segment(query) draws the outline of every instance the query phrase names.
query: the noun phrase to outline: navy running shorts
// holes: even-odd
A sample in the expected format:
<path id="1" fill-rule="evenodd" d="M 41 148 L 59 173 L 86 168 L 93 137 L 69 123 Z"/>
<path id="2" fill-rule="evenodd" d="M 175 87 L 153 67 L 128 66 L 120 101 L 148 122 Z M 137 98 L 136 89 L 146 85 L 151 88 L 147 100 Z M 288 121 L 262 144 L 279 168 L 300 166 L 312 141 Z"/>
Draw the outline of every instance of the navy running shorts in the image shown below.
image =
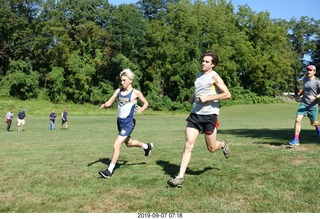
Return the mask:
<path id="1" fill-rule="evenodd" d="M 127 118 L 121 119 L 123 118 L 117 118 L 118 135 L 121 136 L 130 136 L 133 131 L 135 127 L 136 122 L 135 119 L 131 118 Z"/>

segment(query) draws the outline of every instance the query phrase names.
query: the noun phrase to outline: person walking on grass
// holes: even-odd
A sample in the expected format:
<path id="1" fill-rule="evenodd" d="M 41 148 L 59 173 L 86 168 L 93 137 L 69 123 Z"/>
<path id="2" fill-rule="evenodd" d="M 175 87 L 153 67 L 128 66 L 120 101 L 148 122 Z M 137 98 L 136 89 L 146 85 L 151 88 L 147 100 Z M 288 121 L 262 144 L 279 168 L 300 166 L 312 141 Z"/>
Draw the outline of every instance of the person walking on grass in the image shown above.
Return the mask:
<path id="1" fill-rule="evenodd" d="M 8 132 L 10 132 L 10 129 L 12 124 L 12 120 L 14 115 L 13 110 L 13 108 L 10 108 L 6 115 L 6 121 L 7 125 L 6 130 Z"/>
<path id="2" fill-rule="evenodd" d="M 61 114 L 61 121 L 62 119 L 61 125 L 61 129 L 68 129 L 68 115 L 67 108 L 64 108 L 63 112 Z"/>
<path id="3" fill-rule="evenodd" d="M 49 115 L 49 122 L 50 122 L 49 126 L 49 130 L 55 130 L 54 124 L 55 122 L 55 120 L 57 116 L 55 112 L 55 110 L 53 110 Z"/>
<path id="4" fill-rule="evenodd" d="M 194 84 L 195 86 L 195 91 L 194 96 L 189 100 L 193 104 L 193 108 L 188 118 L 186 119 L 187 123 L 185 134 L 185 144 L 181 162 L 179 174 L 166 182 L 172 187 L 179 187 L 183 185 L 185 172 L 191 159 L 191 155 L 197 138 L 200 133 L 204 134 L 207 149 L 212 153 L 221 149 L 226 159 L 231 156 L 231 152 L 226 140 L 218 141 L 217 138 L 217 130 L 219 125 L 218 121 L 219 109 L 219 101 L 222 100 L 231 98 L 231 95 L 227 87 L 222 79 L 214 69 L 218 63 L 218 55 L 214 52 L 207 52 L 203 54 L 202 61 L 202 72 L 198 74 Z"/>
<path id="5" fill-rule="evenodd" d="M 307 72 L 303 80 L 303 88 L 302 92 L 297 95 L 296 100 L 301 102 L 297 110 L 296 117 L 294 127 L 294 139 L 289 142 L 289 147 L 300 145 L 299 137 L 301 129 L 301 122 L 304 116 L 307 115 L 310 121 L 310 124 L 315 127 L 317 136 L 320 138 L 320 127 L 317 119 L 319 102 L 318 98 L 320 97 L 320 80 L 315 77 L 316 69 L 315 65 L 309 65 L 307 68 Z"/>
<path id="6" fill-rule="evenodd" d="M 133 88 L 132 85 L 134 78 L 134 73 L 129 69 L 124 69 L 120 74 L 121 83 L 122 87 L 115 90 L 113 94 L 108 101 L 100 106 L 100 110 L 108 107 L 112 106 L 115 101 L 118 100 L 118 114 L 117 119 L 118 135 L 113 145 L 113 152 L 111 161 L 107 169 L 98 172 L 100 176 L 104 178 L 108 178 L 112 176 L 115 167 L 120 155 L 120 148 L 123 142 L 128 147 L 142 147 L 144 151 L 145 156 L 149 156 L 153 147 L 153 143 L 143 143 L 138 140 L 131 139 L 131 135 L 135 127 L 136 123 L 134 116 L 135 111 L 140 114 L 149 106 L 148 102 L 145 98 L 141 91 Z M 138 100 L 142 102 L 143 105 L 141 107 L 136 104 Z"/>
<path id="7" fill-rule="evenodd" d="M 26 115 L 24 109 L 23 109 L 18 113 L 17 117 L 17 121 L 18 131 L 23 131 L 24 129 L 23 130 L 26 120 Z"/>

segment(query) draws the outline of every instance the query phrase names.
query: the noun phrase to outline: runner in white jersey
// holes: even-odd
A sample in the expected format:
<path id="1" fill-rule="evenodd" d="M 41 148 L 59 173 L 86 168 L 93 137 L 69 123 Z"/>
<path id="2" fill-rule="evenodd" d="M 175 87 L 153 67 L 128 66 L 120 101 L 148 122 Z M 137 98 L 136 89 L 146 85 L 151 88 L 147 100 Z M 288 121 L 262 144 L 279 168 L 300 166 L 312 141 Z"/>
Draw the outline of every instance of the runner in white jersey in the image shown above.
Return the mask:
<path id="1" fill-rule="evenodd" d="M 138 113 L 142 113 L 149 105 L 143 94 L 139 90 L 132 88 L 132 83 L 134 79 L 134 73 L 129 69 L 124 69 L 120 74 L 121 81 L 122 87 L 115 90 L 111 98 L 106 102 L 100 106 L 100 109 L 106 108 L 112 106 L 115 101 L 118 100 L 118 115 L 117 119 L 118 135 L 113 145 L 113 153 L 110 164 L 107 169 L 97 172 L 104 178 L 108 178 L 112 176 L 115 167 L 120 155 L 120 150 L 122 143 L 125 143 L 127 147 L 139 147 L 143 148 L 145 156 L 149 156 L 153 147 L 153 143 L 143 143 L 138 140 L 131 139 L 131 135 L 135 127 L 136 122 L 134 117 L 135 111 Z M 139 100 L 142 102 L 143 106 L 137 106 L 137 102 Z"/>
<path id="2" fill-rule="evenodd" d="M 226 159 L 231 155 L 230 149 L 226 140 L 218 141 L 216 140 L 217 136 L 217 129 L 219 125 L 218 121 L 219 109 L 219 101 L 222 100 L 231 98 L 231 95 L 226 85 L 218 73 L 213 70 L 218 63 L 218 55 L 214 52 L 208 52 L 203 55 L 202 60 L 202 72 L 198 74 L 195 83 L 195 91 L 194 96 L 191 101 L 194 105 L 192 110 L 187 120 L 185 145 L 180 167 L 179 174 L 175 177 L 167 181 L 168 184 L 173 187 L 181 187 L 184 181 L 184 176 L 191 158 L 191 154 L 197 138 L 200 133 L 204 133 L 205 141 L 208 150 L 212 153 L 221 149 Z"/>
<path id="3" fill-rule="evenodd" d="M 124 89 L 120 89 L 119 93 L 118 94 L 118 118 L 129 118 L 127 117 L 133 118 L 136 104 L 137 101 L 131 101 L 131 97 L 134 90 L 135 89 L 131 89 L 131 90 L 128 94 L 124 95 L 121 93 L 126 91 Z"/>

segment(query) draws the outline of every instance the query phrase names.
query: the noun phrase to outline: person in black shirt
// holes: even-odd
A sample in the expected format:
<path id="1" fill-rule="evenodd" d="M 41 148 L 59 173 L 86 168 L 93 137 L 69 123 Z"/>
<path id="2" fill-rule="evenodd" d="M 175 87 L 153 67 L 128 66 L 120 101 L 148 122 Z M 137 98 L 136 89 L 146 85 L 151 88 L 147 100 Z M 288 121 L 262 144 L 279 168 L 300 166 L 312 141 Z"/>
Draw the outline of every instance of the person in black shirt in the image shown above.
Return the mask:
<path id="1" fill-rule="evenodd" d="M 17 118 L 18 131 L 23 131 L 24 129 L 23 130 L 26 120 L 26 115 L 24 109 L 23 109 L 18 113 Z"/>
<path id="2" fill-rule="evenodd" d="M 54 125 L 55 121 L 57 115 L 56 114 L 54 109 L 51 114 L 50 112 L 49 119 L 50 123 L 49 130 L 55 130 L 55 129 Z"/>
<path id="3" fill-rule="evenodd" d="M 61 128 L 62 130 L 64 126 L 66 130 L 68 127 L 68 115 L 67 108 L 64 108 L 64 110 L 61 115 L 62 122 L 61 124 Z"/>

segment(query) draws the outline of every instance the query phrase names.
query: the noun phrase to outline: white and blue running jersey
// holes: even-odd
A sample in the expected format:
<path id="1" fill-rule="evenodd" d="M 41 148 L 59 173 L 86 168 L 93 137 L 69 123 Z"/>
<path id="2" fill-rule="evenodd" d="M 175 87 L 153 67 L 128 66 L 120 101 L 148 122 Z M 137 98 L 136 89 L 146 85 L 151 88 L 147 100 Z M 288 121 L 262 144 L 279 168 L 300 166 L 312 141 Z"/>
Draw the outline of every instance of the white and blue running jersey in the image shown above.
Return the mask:
<path id="1" fill-rule="evenodd" d="M 133 88 L 127 95 L 123 95 L 121 94 L 122 88 L 118 94 L 118 118 L 133 118 L 134 116 L 135 109 L 136 107 L 136 103 L 132 103 L 131 101 L 131 97 L 134 90 Z"/>

